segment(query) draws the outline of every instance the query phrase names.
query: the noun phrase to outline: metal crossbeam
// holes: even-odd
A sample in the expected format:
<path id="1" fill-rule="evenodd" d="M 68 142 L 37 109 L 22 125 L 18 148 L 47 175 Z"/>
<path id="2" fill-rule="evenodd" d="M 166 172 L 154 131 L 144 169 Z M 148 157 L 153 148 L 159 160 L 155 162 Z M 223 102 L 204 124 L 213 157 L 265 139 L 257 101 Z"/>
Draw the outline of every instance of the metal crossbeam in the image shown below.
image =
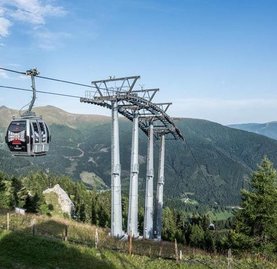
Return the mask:
<path id="1" fill-rule="evenodd" d="M 162 126 L 164 133 L 168 134 L 167 139 L 170 133 L 174 139 L 183 139 L 183 137 L 171 118 L 166 113 L 169 107 L 172 103 L 167 102 L 159 103 L 153 103 L 152 101 L 154 97 L 159 90 L 158 88 L 148 89 L 134 89 L 135 84 L 140 77 L 141 76 L 131 76 L 129 77 L 123 77 L 119 78 L 111 77 L 108 79 L 92 81 L 92 85 L 94 85 L 97 91 L 93 93 L 86 92 L 86 98 L 81 98 L 81 102 L 85 102 L 99 105 L 105 107 L 110 108 L 111 102 L 118 102 L 119 113 L 126 117 L 133 122 L 133 110 L 137 111 L 140 119 L 139 122 L 139 128 L 143 130 L 148 135 L 148 130 L 149 120 L 158 123 Z M 114 83 L 120 84 L 115 86 Z"/>
<path id="2" fill-rule="evenodd" d="M 141 76 L 132 76 L 128 77 L 124 77 L 120 78 L 111 77 L 108 79 L 93 81 L 91 83 L 96 89 L 98 94 L 102 97 L 105 96 L 109 96 L 114 95 L 120 92 L 128 92 L 128 93 L 132 92 L 133 88 L 134 88 L 135 84 L 140 77 Z M 111 83 L 116 83 L 117 82 L 121 82 L 121 85 L 117 86 L 117 85 L 110 86 Z"/>
<path id="3" fill-rule="evenodd" d="M 159 90 L 158 88 L 154 89 L 145 89 L 137 90 L 133 90 L 132 93 L 142 93 L 142 98 L 144 98 L 150 101 L 151 102 L 156 94 Z"/>
<path id="4" fill-rule="evenodd" d="M 154 114 L 142 114 L 141 116 L 140 114 L 140 119 L 148 119 L 152 120 L 157 119 L 160 117 L 162 117 L 162 114 L 152 115 Z"/>
<path id="5" fill-rule="evenodd" d="M 159 107 L 165 112 L 167 111 L 170 105 L 172 105 L 171 101 L 170 103 L 155 103 L 155 105 L 157 105 Z"/>
<path id="6" fill-rule="evenodd" d="M 121 77 L 119 78 L 111 77 L 108 79 L 94 81 L 90 82 L 93 84 L 98 83 L 110 82 L 119 81 L 131 80 L 132 79 L 136 80 L 140 78 L 140 76 L 130 76 L 126 77 Z"/>

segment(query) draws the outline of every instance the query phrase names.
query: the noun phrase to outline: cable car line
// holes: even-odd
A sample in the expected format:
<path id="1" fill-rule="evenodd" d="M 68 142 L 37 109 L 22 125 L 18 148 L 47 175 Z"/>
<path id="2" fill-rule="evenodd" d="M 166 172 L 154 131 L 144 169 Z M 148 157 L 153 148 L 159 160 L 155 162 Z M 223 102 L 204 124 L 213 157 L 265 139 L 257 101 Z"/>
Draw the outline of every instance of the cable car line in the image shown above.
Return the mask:
<path id="1" fill-rule="evenodd" d="M 5 71 L 19 74 L 26 75 L 26 72 L 23 72 L 10 69 L 0 67 L 1 70 Z"/>
<path id="2" fill-rule="evenodd" d="M 93 88 L 94 88 L 94 86 L 86 84 L 79 83 L 65 80 L 58 79 L 56 78 L 52 78 L 44 76 L 36 75 L 37 79 L 38 78 L 54 81 L 64 83 L 80 86 L 84 87 Z M 19 71 L 5 68 L 0 67 L 0 71 L 1 70 L 5 71 L 19 74 L 24 75 L 26 75 L 26 72 Z"/>
<path id="3" fill-rule="evenodd" d="M 64 80 L 53 78 L 43 76 L 39 76 L 39 75 L 35 77 L 39 78 L 49 80 L 57 82 L 65 83 L 79 86 L 91 88 L 95 88 L 94 86 L 80 83 L 70 81 Z"/>
<path id="4" fill-rule="evenodd" d="M 51 92 L 36 90 L 36 92 L 45 94 L 61 96 L 66 97 L 76 98 L 80 99 L 81 97 L 81 96 L 65 94 L 63 94 L 55 92 Z M 12 89 L 14 90 L 25 91 L 32 92 L 32 90 L 30 89 L 15 87 L 8 86 L 4 85 L 0 85 L 0 88 Z"/>
<path id="5" fill-rule="evenodd" d="M 92 85 L 85 84 L 71 81 L 65 80 L 54 78 L 44 76 L 36 75 L 36 78 L 45 79 L 45 80 L 49 80 L 57 82 L 69 84 L 79 86 L 86 87 L 91 89 L 96 88 L 96 86 Z M 1 70 L 5 71 L 19 74 L 24 75 L 26 75 L 26 72 L 19 71 L 11 69 L 7 69 L 7 68 L 0 67 L 0 71 Z M 109 89 L 109 92 L 115 92 L 117 91 L 113 90 Z M 106 90 L 106 88 L 103 88 L 99 87 L 99 89 L 104 90 Z"/>

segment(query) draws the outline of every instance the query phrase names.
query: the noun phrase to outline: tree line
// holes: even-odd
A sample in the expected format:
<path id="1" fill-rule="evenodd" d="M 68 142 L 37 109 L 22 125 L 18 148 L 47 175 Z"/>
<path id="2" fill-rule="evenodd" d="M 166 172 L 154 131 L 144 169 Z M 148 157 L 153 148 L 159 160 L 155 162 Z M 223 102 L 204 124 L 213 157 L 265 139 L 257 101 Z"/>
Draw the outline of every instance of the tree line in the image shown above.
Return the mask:
<path id="1" fill-rule="evenodd" d="M 237 250 L 252 250 L 263 251 L 276 254 L 277 248 L 277 173 L 270 161 L 265 157 L 251 177 L 249 188 L 241 190 L 241 207 L 234 212 L 234 216 L 222 221 L 212 222 L 209 215 L 203 213 L 193 212 L 166 207 L 163 210 L 163 220 L 162 239 L 172 241 L 177 239 L 177 241 L 194 247 L 202 248 L 208 251 L 224 251 L 230 248 Z M 94 190 L 88 190 L 86 186 L 81 182 L 75 182 L 70 178 L 66 176 L 58 176 L 43 172 L 34 172 L 22 177 L 9 176 L 0 171 L 0 208 L 9 209 L 16 207 L 25 208 L 27 212 L 53 215 L 53 205 L 47 204 L 44 196 L 42 192 L 46 189 L 58 184 L 66 191 L 76 207 L 73 217 L 77 221 L 89 223 L 104 227 L 110 227 L 111 214 L 111 195 L 110 191 L 106 191 L 98 192 Z M 126 230 L 127 226 L 128 202 L 128 197 L 123 195 L 122 201 L 123 223 L 123 229 Z M 143 232 L 143 222 L 144 210 L 142 206 L 139 209 L 139 230 L 142 235 Z"/>

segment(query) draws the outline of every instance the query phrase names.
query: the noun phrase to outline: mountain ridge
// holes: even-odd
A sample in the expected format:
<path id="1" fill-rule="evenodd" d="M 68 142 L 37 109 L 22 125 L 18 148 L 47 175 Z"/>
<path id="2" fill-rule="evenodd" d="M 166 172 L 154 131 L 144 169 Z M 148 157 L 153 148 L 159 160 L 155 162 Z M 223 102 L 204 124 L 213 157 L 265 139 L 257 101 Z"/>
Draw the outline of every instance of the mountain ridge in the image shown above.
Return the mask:
<path id="1" fill-rule="evenodd" d="M 79 122 L 88 123 L 101 123 L 109 121 L 109 116 L 98 115 L 78 114 L 71 113 L 63 110 L 59 108 L 53 106 L 47 105 L 48 106 L 36 107 L 32 110 L 39 116 L 42 116 L 45 121 L 49 124 L 62 124 L 66 123 L 70 126 L 76 128 L 79 124 Z M 14 109 L 11 109 L 5 106 L 0 106 L 0 126 L 7 127 L 13 116 L 18 117 L 20 116 L 19 111 Z"/>
<path id="2" fill-rule="evenodd" d="M 227 126 L 229 127 L 246 131 L 251 132 L 258 134 L 263 135 L 270 138 L 277 139 L 277 121 L 270 121 L 272 122 L 260 123 L 252 123 L 236 124 L 232 124 Z"/>
<path id="3" fill-rule="evenodd" d="M 240 188 L 248 186 L 248 178 L 265 154 L 277 165 L 277 141 L 260 135 L 232 128 L 216 123 L 205 120 L 183 118 L 174 121 L 185 137 L 185 141 L 166 141 L 165 172 L 165 199 L 174 201 L 179 205 L 184 205 L 188 198 L 202 204 L 237 205 L 240 200 Z M 5 128 L 0 128 L 0 170 L 14 174 L 25 174 L 32 170 L 42 170 L 69 176 L 76 180 L 83 180 L 88 187 L 92 188 L 96 185 L 103 188 L 110 185 L 111 153 L 111 121 L 109 117 L 88 116 L 84 118 L 63 111 L 58 113 L 55 107 L 47 107 L 43 112 L 43 119 L 49 119 L 56 114 L 56 121 L 48 122 L 52 135 L 52 140 L 48 156 L 36 158 L 24 158 L 12 157 L 3 143 Z M 122 173 L 122 189 L 127 195 L 130 175 L 131 136 L 132 123 L 120 117 L 119 123 L 120 137 L 120 153 Z M 139 182 L 140 200 L 143 200 L 146 172 L 147 136 L 140 131 L 139 140 L 139 147 L 140 165 Z M 156 185 L 158 162 L 158 151 L 159 143 L 155 140 L 155 175 L 154 179 Z M 0 110 L 0 123 L 4 123 L 3 115 Z"/>

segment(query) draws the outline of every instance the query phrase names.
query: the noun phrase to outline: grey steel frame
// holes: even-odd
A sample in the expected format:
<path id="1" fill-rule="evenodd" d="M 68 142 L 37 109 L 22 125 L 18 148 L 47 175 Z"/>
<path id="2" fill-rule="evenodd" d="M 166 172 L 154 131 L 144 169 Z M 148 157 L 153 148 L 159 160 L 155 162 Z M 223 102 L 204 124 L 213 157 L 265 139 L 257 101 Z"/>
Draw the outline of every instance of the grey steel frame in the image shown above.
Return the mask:
<path id="1" fill-rule="evenodd" d="M 122 115 L 133 122 L 130 177 L 129 204 L 128 215 L 127 234 L 135 237 L 139 236 L 138 231 L 138 176 L 139 172 L 138 153 L 138 129 L 140 128 L 148 137 L 147 164 L 145 202 L 144 229 L 143 236 L 147 239 L 152 239 L 154 234 L 153 219 L 154 212 L 153 189 L 154 167 L 153 161 L 154 157 L 154 138 L 160 140 L 159 169 L 157 185 L 156 218 L 156 226 L 157 238 L 161 240 L 162 216 L 164 175 L 165 139 L 170 140 L 184 139 L 180 131 L 175 125 L 170 116 L 166 113 L 171 103 L 153 103 L 152 101 L 159 89 L 144 89 L 134 90 L 135 85 L 140 76 L 132 76 L 130 77 L 115 78 L 111 77 L 105 80 L 92 81 L 92 87 L 97 91 L 86 91 L 85 97 L 80 99 L 80 102 L 93 104 L 108 108 L 112 110 L 112 138 L 111 157 L 112 161 L 111 174 L 112 207 L 111 218 L 111 235 L 119 237 L 123 235 L 122 225 L 121 186 L 121 171 L 120 167 L 119 146 L 118 113 Z"/>

